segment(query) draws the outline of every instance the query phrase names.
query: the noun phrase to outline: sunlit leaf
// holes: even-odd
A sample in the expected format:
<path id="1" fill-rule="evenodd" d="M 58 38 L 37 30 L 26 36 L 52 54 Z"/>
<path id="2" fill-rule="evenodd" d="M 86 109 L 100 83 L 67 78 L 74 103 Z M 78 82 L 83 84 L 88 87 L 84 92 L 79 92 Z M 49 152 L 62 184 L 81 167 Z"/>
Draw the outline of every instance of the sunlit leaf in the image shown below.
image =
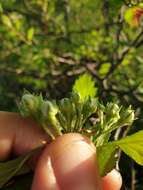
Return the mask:
<path id="1" fill-rule="evenodd" d="M 134 159 L 134 161 L 141 165 L 143 165 L 143 130 L 140 131 L 132 135 L 126 137 L 116 142 L 116 146 L 117 144 L 122 150 L 125 153 L 133 159 Z"/>
<path id="2" fill-rule="evenodd" d="M 125 16 L 125 21 L 132 27 L 138 27 L 142 16 L 143 16 L 143 8 L 141 7 L 136 6 L 131 8 L 130 8 L 126 10 L 125 14 L 124 18 Z"/>
<path id="3" fill-rule="evenodd" d="M 109 63 L 104 63 L 106 64 L 102 64 L 99 71 L 99 74 L 102 76 L 106 75 L 109 70 L 111 66 L 111 64 Z"/>
<path id="4" fill-rule="evenodd" d="M 104 176 L 114 168 L 116 164 L 117 158 L 115 156 L 117 146 L 113 143 L 108 143 L 108 144 L 101 146 L 97 147 L 97 156 L 99 167 L 100 175 L 103 176 Z"/>
<path id="5" fill-rule="evenodd" d="M 12 27 L 12 25 L 11 21 L 8 16 L 3 14 L 1 17 L 3 24 L 4 24 L 8 27 Z"/>
<path id="6" fill-rule="evenodd" d="M 134 161 L 141 165 L 143 165 L 143 130 L 140 131 L 132 135 L 126 137 L 118 141 L 110 142 L 102 146 L 97 147 L 97 155 L 99 166 L 101 176 L 104 176 L 113 169 L 116 163 L 116 159 L 115 155 L 117 146 L 126 154 L 131 157 Z"/>
<path id="7" fill-rule="evenodd" d="M 86 73 L 82 75 L 75 81 L 75 83 L 73 87 L 73 91 L 78 92 L 82 100 L 87 99 L 85 98 L 91 97 L 91 98 L 95 97 L 97 90 L 97 88 L 95 88 L 95 82 L 89 74 Z"/>
<path id="8" fill-rule="evenodd" d="M 27 37 L 28 41 L 31 41 L 33 39 L 34 33 L 34 28 L 32 27 L 28 29 L 27 33 Z"/>

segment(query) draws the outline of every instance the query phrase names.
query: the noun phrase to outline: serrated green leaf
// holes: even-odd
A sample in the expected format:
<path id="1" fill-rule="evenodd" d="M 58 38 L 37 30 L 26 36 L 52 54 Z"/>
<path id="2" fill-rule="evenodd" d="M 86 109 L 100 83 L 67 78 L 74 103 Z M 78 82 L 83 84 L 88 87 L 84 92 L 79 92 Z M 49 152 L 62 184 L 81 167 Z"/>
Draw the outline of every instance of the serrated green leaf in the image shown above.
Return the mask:
<path id="1" fill-rule="evenodd" d="M 97 158 L 99 166 L 99 171 L 101 176 L 104 176 L 114 168 L 116 164 L 117 158 L 115 156 L 117 146 L 113 143 L 108 143 L 108 144 L 101 146 L 97 147 Z"/>
<path id="2" fill-rule="evenodd" d="M 116 154 L 116 148 L 118 147 L 126 154 L 133 159 L 134 159 L 134 161 L 141 165 L 143 165 L 143 130 L 140 131 L 132 135 L 126 137 L 118 141 L 114 141 L 106 144 L 102 146 L 97 147 L 97 159 L 98 159 L 100 175 L 103 176 L 104 176 L 114 168 L 116 161 L 115 152 Z"/>
<path id="3" fill-rule="evenodd" d="M 90 97 L 92 98 L 95 97 L 95 96 L 97 92 L 97 88 L 95 88 L 95 82 L 89 74 L 86 73 L 82 75 L 75 81 L 75 83 L 73 87 L 73 91 L 77 92 L 78 93 L 79 93 L 81 100 L 83 100 Z"/>
<path id="4" fill-rule="evenodd" d="M 126 137 L 120 140 L 115 142 L 117 146 L 118 145 L 121 149 L 121 150 L 133 159 L 134 159 L 134 161 L 141 165 L 143 165 L 143 130 L 140 131 L 132 135 Z"/>

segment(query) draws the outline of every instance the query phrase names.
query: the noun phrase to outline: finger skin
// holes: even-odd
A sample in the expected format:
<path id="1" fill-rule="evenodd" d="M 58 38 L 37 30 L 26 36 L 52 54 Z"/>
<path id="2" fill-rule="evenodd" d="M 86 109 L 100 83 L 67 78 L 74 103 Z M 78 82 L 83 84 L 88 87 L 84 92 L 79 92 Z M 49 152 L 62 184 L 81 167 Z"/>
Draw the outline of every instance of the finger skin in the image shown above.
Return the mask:
<path id="1" fill-rule="evenodd" d="M 86 138 L 79 134 L 74 134 L 66 134 L 59 138 L 49 145 L 46 148 L 41 156 L 37 166 L 35 174 L 33 183 L 32 190 L 40 190 L 38 189 L 47 190 L 89 190 L 101 190 L 101 181 L 99 175 L 96 156 L 96 152 L 95 147 L 91 145 L 90 141 Z"/>
<path id="2" fill-rule="evenodd" d="M 102 182 L 103 190 L 120 190 L 122 185 L 122 178 L 119 172 L 115 170 L 112 170 L 111 172 L 106 175 L 106 176 L 102 178 Z"/>
<path id="3" fill-rule="evenodd" d="M 19 155 L 24 154 L 33 149 L 49 141 L 49 139 L 40 128 L 32 119 L 28 118 L 22 118 L 19 114 L 15 113 L 4 112 L 0 112 L 0 161 L 8 159 L 9 155 L 12 153 Z"/>
<path id="4" fill-rule="evenodd" d="M 4 112 L 0 112 L 0 161 L 8 159 L 9 155 L 12 153 L 19 155 L 26 153 L 35 148 L 44 143 L 49 142 L 49 138 L 43 132 L 39 127 L 32 119 L 28 118 L 24 119 L 19 114 L 15 113 Z M 112 172 L 107 175 L 107 176 L 103 178 L 102 182 L 104 190 L 119 190 L 121 185 L 121 177 L 114 172 L 112 174 Z M 50 154 L 46 151 L 50 150 L 52 153 L 52 149 L 51 147 L 50 149 L 48 144 L 44 152 L 46 152 L 47 153 L 43 153 L 45 158 L 45 154 L 49 155 Z M 50 173 L 49 174 L 49 180 L 51 179 L 52 182 L 52 170 L 49 169 Z M 62 141 L 60 144 L 64 143 L 69 140 L 64 141 L 63 143 L 62 137 L 60 141 Z M 51 161 L 49 159 L 49 167 Z M 60 148 L 61 152 L 63 151 Z M 39 159 L 42 160 L 42 158 Z"/>

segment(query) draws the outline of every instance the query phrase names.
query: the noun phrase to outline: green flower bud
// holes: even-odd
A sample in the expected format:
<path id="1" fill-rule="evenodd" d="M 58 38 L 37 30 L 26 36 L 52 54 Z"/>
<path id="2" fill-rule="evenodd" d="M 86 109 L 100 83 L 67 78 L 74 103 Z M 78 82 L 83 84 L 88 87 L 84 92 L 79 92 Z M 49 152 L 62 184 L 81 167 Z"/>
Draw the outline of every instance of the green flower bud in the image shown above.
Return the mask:
<path id="1" fill-rule="evenodd" d="M 71 94 L 71 98 L 70 98 L 72 102 L 76 105 L 79 105 L 77 104 L 81 103 L 81 99 L 79 94 L 76 92 L 72 92 Z"/>
<path id="2" fill-rule="evenodd" d="M 121 113 L 120 113 L 122 121 L 121 122 L 125 125 L 131 125 L 135 118 L 135 115 L 134 110 L 131 109 L 131 106 L 130 106 L 126 109 L 121 110 Z"/>
<path id="3" fill-rule="evenodd" d="M 42 114 L 45 119 L 47 118 L 51 118 L 55 117 L 56 113 L 57 115 L 58 109 L 56 103 L 54 103 L 50 101 L 46 100 L 48 101 L 43 102 L 43 106 L 42 104 L 41 109 Z"/>
<path id="4" fill-rule="evenodd" d="M 41 106 L 41 121 L 43 129 L 53 138 L 54 136 L 54 138 L 59 135 L 61 135 L 61 131 L 58 121 L 56 117 L 57 114 L 59 109 L 58 108 L 57 103 L 56 105 L 56 101 L 50 101 L 46 100 L 48 101 L 43 101 L 42 105 Z"/>
<path id="5" fill-rule="evenodd" d="M 34 95 L 30 94 L 26 94 L 22 96 L 22 98 L 20 106 L 20 110 L 23 116 L 28 116 L 34 113 L 37 107 L 36 106 L 36 97 Z"/>
<path id="6" fill-rule="evenodd" d="M 73 105 L 71 101 L 69 100 L 71 99 L 65 98 L 61 100 L 59 105 L 61 113 L 62 111 L 64 115 L 67 115 L 73 111 Z"/>
<path id="7" fill-rule="evenodd" d="M 108 103 L 107 105 L 106 112 L 107 116 L 107 120 L 111 120 L 111 119 L 115 122 L 117 122 L 120 118 L 120 113 L 119 115 L 120 109 L 120 108 L 117 104 L 113 103 Z"/>
<path id="8" fill-rule="evenodd" d="M 83 114 L 83 118 L 87 119 L 89 116 L 96 112 L 97 108 L 97 100 L 95 99 L 90 99 L 90 98 L 86 100 L 83 105 L 82 114 Z"/>
<path id="9" fill-rule="evenodd" d="M 31 116 L 38 121 L 42 120 L 41 119 L 41 106 L 43 103 L 43 99 L 41 95 L 37 96 L 33 95 L 29 93 L 25 94 L 22 97 L 22 99 L 19 107 L 21 115 L 25 117 L 30 116 Z"/>
<path id="10" fill-rule="evenodd" d="M 22 102 L 26 105 L 26 107 L 32 110 L 34 108 L 35 98 L 33 95 L 29 94 L 25 94 L 22 98 Z"/>

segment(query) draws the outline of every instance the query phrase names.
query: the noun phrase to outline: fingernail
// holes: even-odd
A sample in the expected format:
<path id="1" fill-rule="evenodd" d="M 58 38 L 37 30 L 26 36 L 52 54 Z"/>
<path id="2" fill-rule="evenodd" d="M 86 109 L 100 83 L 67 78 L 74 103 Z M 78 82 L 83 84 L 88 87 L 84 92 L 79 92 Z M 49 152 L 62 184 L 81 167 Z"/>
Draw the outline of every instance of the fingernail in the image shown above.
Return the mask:
<path id="1" fill-rule="evenodd" d="M 47 173 L 50 169 L 52 175 L 52 179 L 56 185 L 54 190 L 101 190 L 99 172 L 98 174 L 98 169 L 96 157 L 96 153 L 95 148 L 93 148 L 81 135 L 73 136 L 75 135 L 70 136 L 70 133 L 69 135 L 65 135 L 59 139 L 44 152 L 43 157 L 39 166 L 39 171 L 41 167 L 43 171 Z M 46 188 L 42 187 L 39 188 L 46 190 Z"/>

